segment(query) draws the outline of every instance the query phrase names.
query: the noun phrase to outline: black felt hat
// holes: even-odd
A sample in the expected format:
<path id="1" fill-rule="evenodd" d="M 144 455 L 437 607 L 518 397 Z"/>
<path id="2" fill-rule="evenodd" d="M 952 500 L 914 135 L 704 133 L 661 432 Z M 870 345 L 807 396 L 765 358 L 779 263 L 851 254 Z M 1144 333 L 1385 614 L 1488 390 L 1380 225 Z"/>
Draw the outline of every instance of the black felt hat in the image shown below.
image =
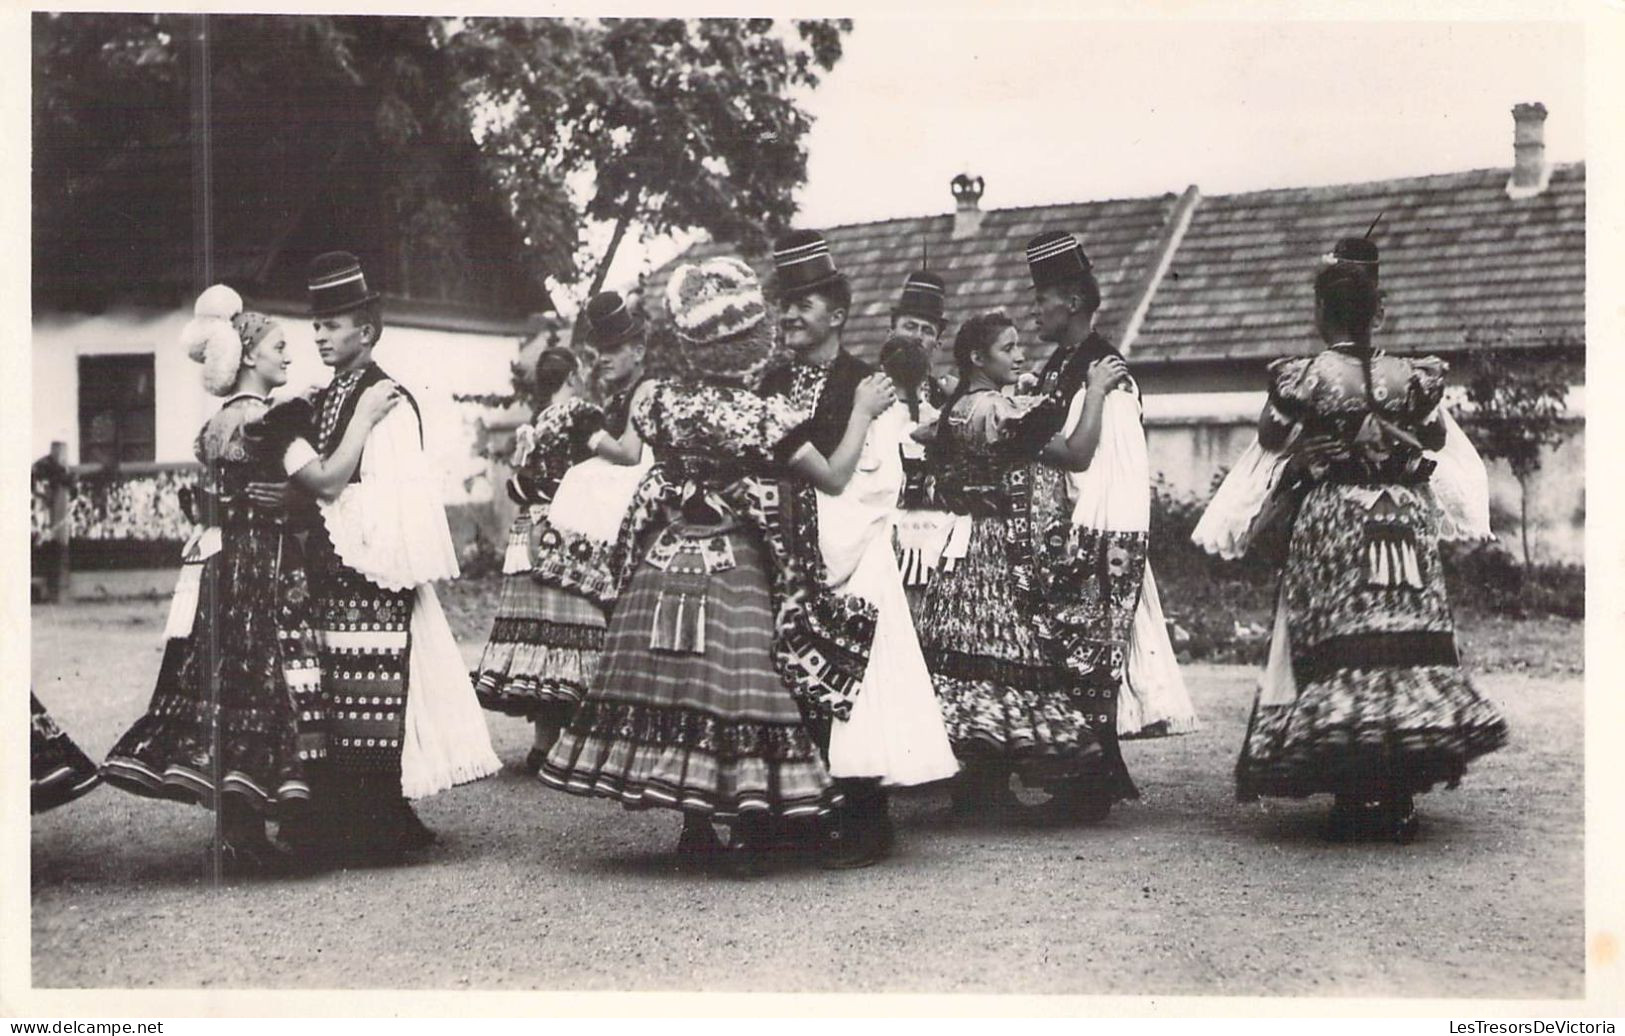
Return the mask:
<path id="1" fill-rule="evenodd" d="M 945 321 L 945 282 L 942 277 L 930 271 L 922 270 L 907 275 L 897 304 L 893 311 L 893 317 L 908 315 L 919 317 L 940 325 Z"/>
<path id="2" fill-rule="evenodd" d="M 380 298 L 380 294 L 369 289 L 360 261 L 354 254 L 341 251 L 323 253 L 311 261 L 307 268 L 307 278 L 310 297 L 310 308 L 313 316 L 333 315 L 356 309 Z"/>
<path id="3" fill-rule="evenodd" d="M 773 291 L 779 300 L 795 298 L 837 281 L 841 276 L 835 265 L 824 237 L 815 230 L 790 231 L 776 243 L 773 253 L 774 271 Z"/>
<path id="4" fill-rule="evenodd" d="M 1348 237 L 1339 240 L 1330 252 L 1323 257 L 1323 261 L 1329 265 L 1338 264 L 1346 264 L 1354 266 L 1369 274 L 1373 282 L 1379 278 L 1379 251 L 1376 243 L 1365 237 Z"/>
<path id="5" fill-rule="evenodd" d="M 1071 234 L 1060 231 L 1048 231 L 1031 238 L 1026 247 L 1026 254 L 1034 289 L 1039 290 L 1049 287 L 1071 287 L 1092 270 L 1090 261 L 1077 241 Z"/>
<path id="6" fill-rule="evenodd" d="M 588 343 L 600 351 L 613 349 L 640 335 L 644 330 L 645 322 L 642 316 L 628 308 L 620 294 L 611 290 L 594 295 L 585 306 L 586 334 Z"/>

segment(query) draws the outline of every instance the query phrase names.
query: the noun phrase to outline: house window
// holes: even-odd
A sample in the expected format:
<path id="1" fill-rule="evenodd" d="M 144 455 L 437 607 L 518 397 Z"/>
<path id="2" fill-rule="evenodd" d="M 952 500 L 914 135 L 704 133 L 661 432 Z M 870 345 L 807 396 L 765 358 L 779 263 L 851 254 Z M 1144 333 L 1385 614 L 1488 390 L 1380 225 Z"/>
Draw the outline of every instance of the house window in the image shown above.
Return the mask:
<path id="1" fill-rule="evenodd" d="M 79 398 L 80 462 L 99 464 L 155 460 L 155 421 L 154 356 L 146 355 L 80 356 L 78 372 Z"/>

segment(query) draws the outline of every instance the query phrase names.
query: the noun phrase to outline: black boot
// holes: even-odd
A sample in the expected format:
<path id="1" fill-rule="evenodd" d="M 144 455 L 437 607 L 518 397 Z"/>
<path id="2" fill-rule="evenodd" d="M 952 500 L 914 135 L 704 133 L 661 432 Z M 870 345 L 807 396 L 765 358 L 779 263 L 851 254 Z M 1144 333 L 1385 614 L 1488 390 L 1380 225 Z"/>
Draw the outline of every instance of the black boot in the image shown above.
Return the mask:
<path id="1" fill-rule="evenodd" d="M 955 818 L 968 819 L 984 816 L 997 816 L 1020 808 L 1020 803 L 1010 788 L 1010 770 L 1001 763 L 976 762 L 966 764 L 958 778 L 954 781 L 951 792 L 951 813 Z"/>
<path id="2" fill-rule="evenodd" d="M 228 794 L 220 797 L 223 871 L 239 875 L 282 874 L 290 869 L 291 857 L 268 837 L 264 818 L 236 795 Z"/>
<path id="3" fill-rule="evenodd" d="M 730 843 L 727 849 L 729 869 L 736 878 L 753 879 L 765 875 L 768 871 L 768 816 L 761 812 L 740 815 L 733 823 Z"/>
<path id="4" fill-rule="evenodd" d="M 1077 824 L 1097 824 L 1105 820 L 1111 812 L 1114 797 L 1106 779 L 1099 775 L 1071 778 L 1049 787 L 1051 798 L 1032 809 L 1030 815 L 1035 822 L 1043 826 L 1053 826 Z"/>
<path id="5" fill-rule="evenodd" d="M 428 848 L 438 842 L 438 836 L 424 824 L 409 802 L 402 797 L 399 804 L 401 812 L 401 828 L 399 836 L 399 846 L 402 851 L 412 852 Z"/>
<path id="6" fill-rule="evenodd" d="M 1419 834 L 1420 826 L 1414 807 L 1413 795 L 1405 794 L 1385 799 L 1382 805 L 1382 812 L 1388 835 L 1395 843 L 1408 844 L 1414 841 Z"/>
<path id="7" fill-rule="evenodd" d="M 839 815 L 821 865 L 827 869 L 858 869 L 874 865 L 888 854 L 890 824 L 887 798 L 878 781 L 851 781 L 845 790 L 847 805 Z"/>
<path id="8" fill-rule="evenodd" d="M 1341 843 L 1359 841 L 1369 838 L 1380 823 L 1380 805 L 1356 795 L 1337 794 L 1322 835 L 1328 842 Z"/>
<path id="9" fill-rule="evenodd" d="M 681 832 L 675 851 L 681 861 L 701 862 L 713 859 L 724 851 L 724 847 L 709 819 L 699 814 L 685 813 Z"/>

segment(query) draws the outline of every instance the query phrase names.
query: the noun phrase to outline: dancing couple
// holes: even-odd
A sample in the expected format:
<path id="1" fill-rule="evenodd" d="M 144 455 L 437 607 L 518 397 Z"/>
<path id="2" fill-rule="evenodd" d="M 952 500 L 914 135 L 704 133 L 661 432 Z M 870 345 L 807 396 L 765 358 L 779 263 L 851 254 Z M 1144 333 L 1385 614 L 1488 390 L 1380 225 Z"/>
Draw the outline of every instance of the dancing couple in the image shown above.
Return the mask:
<path id="1" fill-rule="evenodd" d="M 271 392 L 287 383 L 287 339 L 274 318 L 245 309 L 238 293 L 220 284 L 201 294 L 181 342 L 202 369 L 204 388 L 225 401 L 197 436 L 196 455 L 203 468 L 193 514 L 196 524 L 170 614 L 161 669 L 149 708 L 116 744 L 100 771 L 107 783 L 142 796 L 196 803 L 219 810 L 228 867 L 245 871 L 273 871 L 298 866 L 395 861 L 435 840 L 408 803 L 497 770 L 486 727 L 432 583 L 459 574 L 434 469 L 425 456 L 421 416 L 411 395 L 372 360 L 384 327 L 381 302 L 354 255 L 328 252 L 311 262 L 309 286 L 317 349 L 335 375 L 313 398 L 271 402 Z"/>

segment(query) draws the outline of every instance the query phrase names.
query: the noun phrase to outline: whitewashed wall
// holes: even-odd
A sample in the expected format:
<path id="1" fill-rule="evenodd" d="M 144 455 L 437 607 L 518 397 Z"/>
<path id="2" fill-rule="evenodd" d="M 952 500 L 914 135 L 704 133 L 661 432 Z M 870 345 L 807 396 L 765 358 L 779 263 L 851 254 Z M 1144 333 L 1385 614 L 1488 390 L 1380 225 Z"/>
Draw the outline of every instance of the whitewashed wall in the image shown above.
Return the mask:
<path id="1" fill-rule="evenodd" d="M 156 407 L 156 461 L 190 461 L 195 433 L 221 403 L 202 389 L 199 366 L 191 362 L 176 342 L 189 314 L 178 310 L 124 309 L 101 315 L 47 314 L 36 319 L 33 326 L 33 457 L 45 454 L 54 439 L 66 442 L 71 461 L 78 462 L 78 358 L 86 355 L 148 353 L 154 356 Z M 475 425 L 481 410 L 454 403 L 455 394 L 505 392 L 511 387 L 509 368 L 518 353 L 518 338 L 406 327 L 389 327 L 375 353 L 376 360 L 412 392 L 423 414 L 427 446 L 443 475 L 447 504 L 482 503 L 492 496 L 484 462 L 474 455 Z M 288 338 L 292 360 L 288 393 L 325 384 L 331 376 L 316 352 L 311 324 L 303 319 L 279 318 Z"/>

